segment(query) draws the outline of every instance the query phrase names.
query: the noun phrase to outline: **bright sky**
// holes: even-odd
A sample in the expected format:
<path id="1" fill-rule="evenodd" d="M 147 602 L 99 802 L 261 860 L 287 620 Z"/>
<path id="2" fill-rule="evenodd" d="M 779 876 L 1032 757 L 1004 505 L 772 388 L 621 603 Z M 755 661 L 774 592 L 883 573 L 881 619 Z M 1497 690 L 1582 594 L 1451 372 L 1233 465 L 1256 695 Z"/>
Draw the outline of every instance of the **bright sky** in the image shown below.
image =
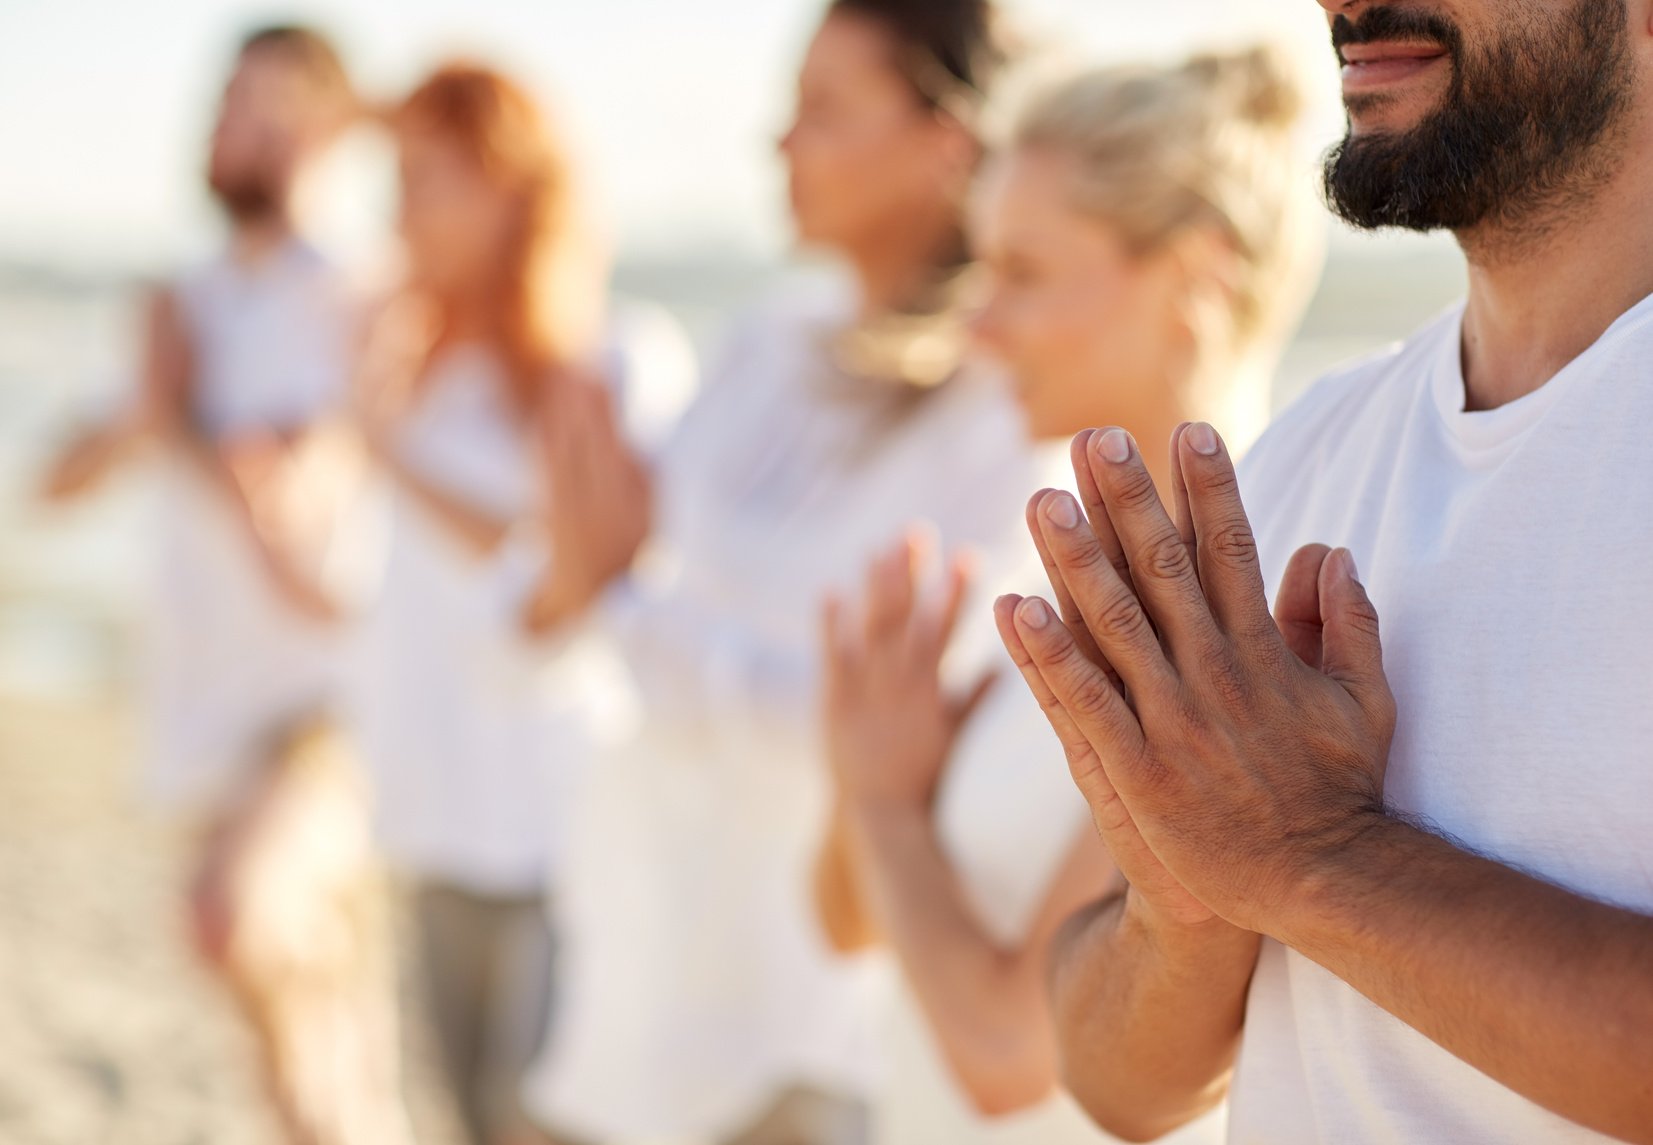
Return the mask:
<path id="1" fill-rule="evenodd" d="M 454 53 L 481 57 L 511 70 L 552 100 L 583 142 L 611 221 L 626 248 L 634 252 L 722 246 L 770 253 L 784 240 L 777 175 L 770 143 L 789 110 L 793 67 L 825 0 L 298 0 L 286 6 L 255 0 L 0 0 L 0 259 L 131 262 L 162 257 L 211 224 L 199 182 L 202 144 L 228 55 L 243 28 L 275 19 L 311 19 L 336 35 L 366 89 L 389 97 L 408 86 L 430 65 Z M 1314 133 L 1322 143 L 1336 132 L 1335 74 L 1321 9 L 1305 0 L 1005 0 L 1035 36 L 1068 46 L 1075 62 L 1169 52 L 1263 35 L 1300 47 L 1322 102 Z M 363 213 L 384 206 L 384 187 L 354 198 Z"/>

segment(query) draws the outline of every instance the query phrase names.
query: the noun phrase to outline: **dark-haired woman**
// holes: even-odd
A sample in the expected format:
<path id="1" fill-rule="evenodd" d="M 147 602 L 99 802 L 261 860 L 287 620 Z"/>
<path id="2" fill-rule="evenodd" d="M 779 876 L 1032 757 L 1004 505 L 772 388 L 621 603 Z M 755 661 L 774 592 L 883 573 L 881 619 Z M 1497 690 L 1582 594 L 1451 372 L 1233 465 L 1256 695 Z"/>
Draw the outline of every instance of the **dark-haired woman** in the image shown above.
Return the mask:
<path id="1" fill-rule="evenodd" d="M 835 957 L 810 912 L 811 861 L 830 815 L 830 791 L 820 747 L 816 614 L 821 593 L 847 581 L 916 519 L 930 521 L 944 543 L 989 550 L 1019 545 L 1019 494 L 1036 481 L 1019 414 L 998 379 L 964 363 L 962 206 L 982 151 L 973 127 L 998 55 L 986 3 L 839 0 L 827 13 L 803 63 L 796 120 L 782 142 L 794 219 L 803 241 L 836 254 L 851 272 L 847 289 L 790 293 L 771 302 L 742 325 L 660 465 L 658 540 L 664 571 L 614 587 L 603 613 L 627 650 L 643 713 L 641 734 L 595 770 L 575 826 L 571 884 L 561 901 L 567 945 L 557 1032 L 527 1086 L 531 1109 L 560 1136 L 597 1141 L 657 1139 L 825 1145 L 864 1139 L 866 1099 L 878 1088 L 885 966 L 880 956 Z"/>
<path id="2" fill-rule="evenodd" d="M 390 492 L 389 535 L 381 588 L 364 628 L 357 725 L 373 785 L 378 838 L 389 859 L 412 884 L 426 999 L 467 1138 L 474 1145 L 513 1145 L 532 1140 L 516 1092 L 546 1019 L 554 958 L 543 898 L 558 875 L 563 814 L 600 729 L 602 659 L 578 638 L 536 642 L 525 601 L 540 565 L 627 564 L 643 529 L 620 529 L 609 544 L 563 553 L 545 527 L 550 502 L 587 492 L 547 480 L 581 440 L 617 434 L 607 405 L 635 412 L 687 380 L 667 373 L 693 360 L 671 326 L 609 310 L 603 263 L 579 212 L 566 155 L 526 91 L 493 71 L 463 64 L 437 71 L 391 118 L 402 167 L 401 227 L 410 273 L 403 295 L 382 320 L 363 383 L 362 420 Z"/>

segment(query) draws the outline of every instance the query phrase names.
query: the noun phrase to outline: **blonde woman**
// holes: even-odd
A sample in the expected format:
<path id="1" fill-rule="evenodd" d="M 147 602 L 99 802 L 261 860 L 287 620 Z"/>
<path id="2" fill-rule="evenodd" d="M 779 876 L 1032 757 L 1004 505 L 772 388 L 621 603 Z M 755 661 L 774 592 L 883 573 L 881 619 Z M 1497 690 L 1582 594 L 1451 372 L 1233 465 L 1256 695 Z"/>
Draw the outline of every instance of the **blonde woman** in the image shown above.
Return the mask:
<path id="1" fill-rule="evenodd" d="M 1012 682 L 981 697 L 982 669 L 1014 675 L 985 617 L 942 671 L 966 581 L 956 569 L 938 594 L 923 591 L 920 550 L 908 543 L 873 564 L 859 602 L 829 602 L 826 617 L 826 734 L 841 813 L 819 867 L 818 892 L 826 927 L 845 950 L 881 941 L 900 959 L 907 983 L 894 1031 L 897 1071 L 876 1111 L 874 1140 L 906 1145 L 1106 1140 L 1058 1090 L 1060 1066 L 1044 985 L 1052 938 L 1073 913 L 1102 895 L 1118 877 L 1066 775 L 1027 765 L 1052 743 L 1047 724 L 1026 692 Z M 1061 441 L 1092 424 L 1124 423 L 1146 440 L 1164 440 L 1196 417 L 1255 433 L 1266 410 L 1266 379 L 1307 294 L 1316 251 L 1305 203 L 1308 169 L 1293 159 L 1298 91 L 1274 54 L 1261 50 L 1164 67 L 1109 70 L 1074 80 L 1034 104 L 983 181 L 973 234 L 994 286 L 976 327 L 981 344 L 1010 369 L 1034 434 Z M 1176 1138 L 1201 1143 L 1221 1138 L 1220 1112 Z M 1037 568 L 993 577 L 1038 585 Z"/>

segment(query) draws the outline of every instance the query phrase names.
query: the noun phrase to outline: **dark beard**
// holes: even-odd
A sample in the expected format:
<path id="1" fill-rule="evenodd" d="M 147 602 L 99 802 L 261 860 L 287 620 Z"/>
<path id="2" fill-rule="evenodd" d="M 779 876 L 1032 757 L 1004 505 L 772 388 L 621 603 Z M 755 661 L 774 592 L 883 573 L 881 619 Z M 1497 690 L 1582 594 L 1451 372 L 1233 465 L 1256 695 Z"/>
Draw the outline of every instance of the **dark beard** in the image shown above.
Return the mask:
<path id="1" fill-rule="evenodd" d="M 1442 106 L 1414 128 L 1401 134 L 1350 135 L 1330 151 L 1324 163 L 1324 189 L 1331 210 L 1356 227 L 1466 231 L 1521 222 L 1542 228 L 1546 219 L 1560 219 L 1617 170 L 1619 149 L 1612 145 L 1622 133 L 1635 82 L 1624 0 L 1578 0 L 1571 10 L 1538 27 L 1521 12 L 1508 22 L 1520 29 L 1485 47 L 1469 50 L 1455 25 L 1432 15 L 1387 6 L 1369 9 L 1357 24 L 1340 15 L 1333 23 L 1333 46 L 1405 37 L 1430 39 L 1445 47 L 1453 76 Z"/>
<path id="2" fill-rule="evenodd" d="M 208 185 L 215 199 L 233 223 L 243 225 L 263 223 L 279 217 L 283 211 L 280 197 L 269 181 L 254 177 L 232 178 L 208 171 Z"/>

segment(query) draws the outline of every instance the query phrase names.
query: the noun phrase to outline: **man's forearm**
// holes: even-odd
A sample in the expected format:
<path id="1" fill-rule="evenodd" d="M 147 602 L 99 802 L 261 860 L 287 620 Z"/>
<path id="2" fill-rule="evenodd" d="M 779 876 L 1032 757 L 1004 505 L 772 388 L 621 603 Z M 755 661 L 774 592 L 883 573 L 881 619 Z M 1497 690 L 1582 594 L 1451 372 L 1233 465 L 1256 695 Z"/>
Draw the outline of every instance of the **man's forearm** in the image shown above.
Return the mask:
<path id="1" fill-rule="evenodd" d="M 1604 1133 L 1636 1142 L 1653 1142 L 1653 919 L 1587 900 L 1458 847 L 1392 818 L 1375 817 L 1367 830 L 1319 863 L 1271 933 L 1458 1057 L 1551 1111 Z"/>
<path id="2" fill-rule="evenodd" d="M 1123 893 L 1076 917 L 1058 938 L 1052 969 L 1052 986 L 1065 1079 L 1073 1095 L 1104 1128 L 1126 1140 L 1152 1140 L 1181 1126 L 1217 1105 L 1225 1094 L 1239 1045 L 1247 995 L 1260 939 L 1217 920 L 1194 928 L 1158 924 Z"/>

